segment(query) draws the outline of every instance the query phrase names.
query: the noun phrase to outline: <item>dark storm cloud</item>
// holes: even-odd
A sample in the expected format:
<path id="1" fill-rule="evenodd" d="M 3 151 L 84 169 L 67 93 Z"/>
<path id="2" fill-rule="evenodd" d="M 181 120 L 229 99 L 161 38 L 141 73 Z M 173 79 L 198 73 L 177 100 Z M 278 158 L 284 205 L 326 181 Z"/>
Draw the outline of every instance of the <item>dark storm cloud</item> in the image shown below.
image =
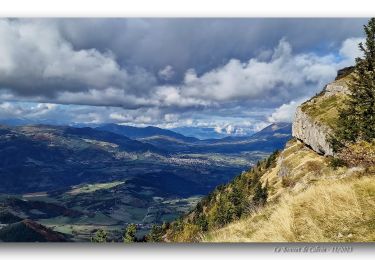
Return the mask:
<path id="1" fill-rule="evenodd" d="M 288 19 L 284 18 L 276 19 L 256 19 L 97 19 L 61 20 L 57 22 L 65 38 L 69 40 L 76 49 L 96 48 L 101 51 L 112 50 L 116 55 L 117 61 L 124 66 L 140 66 L 149 70 L 155 72 L 169 65 L 173 67 L 181 80 L 187 69 L 194 68 L 199 74 L 224 64 L 230 59 L 246 60 L 259 54 L 263 51 L 274 48 L 281 38 L 286 38 L 291 43 L 296 53 L 314 51 L 324 53 L 337 49 L 343 40 L 350 37 L 360 37 L 362 33 L 362 25 L 366 23 L 366 19 Z"/>
<path id="2" fill-rule="evenodd" d="M 231 120 L 244 125 L 265 120 L 271 122 L 290 120 L 296 105 L 317 92 L 336 75 L 337 69 L 352 64 L 355 57 L 359 55 L 357 45 L 362 36 L 362 24 L 366 23 L 366 19 L 11 19 L 2 19 L 0 25 L 0 102 L 10 100 L 93 106 L 89 113 L 90 107 L 69 109 L 66 105 L 59 108 L 58 114 L 74 112 L 74 116 L 68 115 L 66 121 L 97 122 L 107 121 L 152 124 L 188 124 L 192 122 L 203 125 L 213 122 L 213 117 L 218 122 Z M 30 110 L 33 117 L 48 115 L 27 107 L 16 110 L 26 114 Z M 2 109 L 9 114 L 13 107 L 11 103 L 2 103 Z M 56 108 L 40 106 L 54 118 Z M 94 106 L 108 106 L 113 108 L 98 108 Z M 227 129 L 233 128 L 223 123 Z"/>

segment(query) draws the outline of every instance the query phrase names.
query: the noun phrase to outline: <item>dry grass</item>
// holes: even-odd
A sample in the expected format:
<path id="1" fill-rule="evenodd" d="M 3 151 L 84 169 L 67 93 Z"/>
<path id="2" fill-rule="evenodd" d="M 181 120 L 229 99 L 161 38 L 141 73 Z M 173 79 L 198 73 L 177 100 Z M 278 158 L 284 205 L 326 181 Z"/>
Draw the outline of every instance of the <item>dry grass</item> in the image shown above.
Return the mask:
<path id="1" fill-rule="evenodd" d="M 205 235 L 201 241 L 208 242 L 375 242 L 375 176 L 368 173 L 374 166 L 360 165 L 367 167 L 367 172 L 364 167 L 349 168 L 345 167 L 331 168 L 328 158 L 319 155 L 306 147 L 299 141 L 291 140 L 280 154 L 276 166 L 264 174 L 261 179 L 264 184 L 267 180 L 270 185 L 267 206 L 256 213 L 230 224 L 223 228 L 212 231 Z M 326 97 L 322 93 L 302 105 L 302 109 L 307 113 L 317 122 L 330 127 L 334 127 L 337 117 L 338 104 L 342 104 L 347 95 L 341 93 Z M 350 159 L 355 161 L 351 166 L 358 166 L 358 161 L 363 162 L 366 158 L 369 165 L 373 165 L 374 153 L 368 146 L 361 145 L 358 149 L 351 149 Z M 335 82 L 340 85 L 346 85 L 350 80 L 350 76 L 346 76 Z M 357 154 L 352 154 L 358 150 Z"/>
<path id="2" fill-rule="evenodd" d="M 329 166 L 329 159 L 319 155 L 304 146 L 298 141 L 292 141 L 280 155 L 277 165 L 262 176 L 262 182 L 269 181 L 270 187 L 270 194 L 267 207 L 253 215 L 233 223 L 223 228 L 211 232 L 204 237 L 203 241 L 208 242 L 343 242 L 356 241 L 360 242 L 375 241 L 375 176 L 362 176 L 352 169 L 344 167 L 334 169 Z M 279 174 L 282 165 L 287 168 L 286 178 L 296 185 L 283 185 L 283 179 Z"/>
<path id="3" fill-rule="evenodd" d="M 340 93 L 328 97 L 320 96 L 317 97 L 311 101 L 303 105 L 302 109 L 316 122 L 321 125 L 327 126 L 332 129 L 336 128 L 339 113 L 338 110 L 345 103 L 346 95 L 342 93 Z"/>
<path id="4" fill-rule="evenodd" d="M 286 192 L 289 192 L 293 194 L 297 194 L 304 190 L 318 180 L 340 178 L 347 170 L 346 168 L 332 169 L 329 164 L 329 160 L 325 157 L 319 155 L 310 149 L 305 147 L 300 141 L 295 140 L 288 143 L 288 145 L 281 153 L 277 165 L 269 171 L 264 174 L 261 179 L 263 183 L 268 180 L 271 188 L 269 194 L 269 201 L 271 202 L 277 199 Z"/>
<path id="5" fill-rule="evenodd" d="M 209 242 L 350 242 L 354 241 L 363 242 L 375 241 L 375 177 L 365 177 L 361 178 L 352 178 L 340 181 L 336 180 L 326 181 L 310 187 L 306 190 L 296 196 L 286 195 L 280 202 L 270 206 L 262 212 L 221 229 L 212 232 L 205 237 L 204 241 Z"/>
<path id="6" fill-rule="evenodd" d="M 344 104 L 344 100 L 348 97 L 343 93 L 337 93 L 334 95 L 326 96 L 321 93 L 310 100 L 301 105 L 301 109 L 306 113 L 316 122 L 322 125 L 327 126 L 333 130 L 337 124 L 338 114 L 338 108 Z M 331 84 L 338 85 L 347 86 L 351 80 L 352 75 L 350 74 L 342 78 L 331 83 Z"/>

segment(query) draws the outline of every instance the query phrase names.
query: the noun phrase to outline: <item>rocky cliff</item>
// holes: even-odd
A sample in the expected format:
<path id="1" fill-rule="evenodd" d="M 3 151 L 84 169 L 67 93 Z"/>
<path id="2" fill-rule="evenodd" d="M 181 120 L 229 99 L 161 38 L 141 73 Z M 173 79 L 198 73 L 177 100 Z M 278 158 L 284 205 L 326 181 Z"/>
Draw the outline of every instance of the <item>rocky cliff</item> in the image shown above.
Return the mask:
<path id="1" fill-rule="evenodd" d="M 338 108 L 343 105 L 349 91 L 348 85 L 353 75 L 352 68 L 339 72 L 335 81 L 327 85 L 322 92 L 301 105 L 297 110 L 293 124 L 293 139 L 288 142 L 283 150 L 276 152 L 266 159 L 258 162 L 251 170 L 242 173 L 229 183 L 218 187 L 210 194 L 202 199 L 190 213 L 167 226 L 163 239 L 169 242 L 283 242 L 375 242 L 375 231 L 373 227 L 375 194 L 375 175 L 371 173 L 371 163 L 364 167 L 364 154 L 374 153 L 370 145 L 356 144 L 361 158 L 353 163 L 340 165 L 334 163 L 335 159 L 324 155 L 333 155 L 328 139 L 330 132 L 337 126 Z"/>
<path id="2" fill-rule="evenodd" d="M 292 135 L 304 143 L 309 146 L 315 151 L 320 154 L 329 155 L 333 155 L 333 152 L 327 139 L 329 132 L 329 128 L 325 126 L 321 125 L 313 121 L 309 115 L 302 111 L 301 107 L 298 107 L 295 116 L 293 123 L 292 131 Z"/>
<path id="3" fill-rule="evenodd" d="M 346 68 L 339 71 L 335 81 L 325 86 L 325 87 L 321 93 L 307 101 L 297 108 L 292 127 L 292 135 L 310 147 L 319 154 L 328 155 L 333 155 L 333 151 L 328 140 L 331 131 L 335 126 L 338 114 L 338 109 L 343 103 L 343 101 L 349 93 L 348 85 L 353 72 L 353 68 Z"/>

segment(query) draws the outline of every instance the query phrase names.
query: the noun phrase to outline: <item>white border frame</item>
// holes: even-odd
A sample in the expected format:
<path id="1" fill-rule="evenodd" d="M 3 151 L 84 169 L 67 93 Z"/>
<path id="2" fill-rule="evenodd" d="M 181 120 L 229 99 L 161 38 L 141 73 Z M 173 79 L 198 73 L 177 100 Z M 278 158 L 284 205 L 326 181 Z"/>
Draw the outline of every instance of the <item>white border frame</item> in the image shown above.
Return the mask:
<path id="1" fill-rule="evenodd" d="M 370 0 L 256 0 L 149 0 L 59 0 L 55 1 L 51 0 L 7 0 L 1 1 L 0 10 L 0 16 L 5 17 L 106 17 L 234 17 L 342 17 L 370 17 L 375 15 L 374 1 Z"/>
<path id="2" fill-rule="evenodd" d="M 56 1 L 50 0 L 7 0 L 0 3 L 0 17 L 7 17 L 368 17 L 375 16 L 375 0 L 339 0 L 335 1 L 323 0 L 223 0 L 164 0 L 137 0 L 133 1 L 121 0 L 60 0 Z M 300 254 L 296 253 L 282 254 L 276 254 L 273 249 L 281 244 L 254 244 L 242 245 L 238 244 L 194 245 L 136 245 L 132 247 L 120 245 L 66 244 L 5 244 L 0 244 L 0 259 L 25 259 L 52 260 L 65 259 L 106 259 L 110 260 L 117 259 L 153 259 L 173 260 L 194 259 L 211 259 L 220 260 L 255 259 L 263 256 L 300 259 L 300 257 L 329 259 L 334 258 L 346 259 L 361 254 L 362 259 L 372 259 L 375 252 L 375 244 L 354 245 L 354 252 L 350 254 Z"/>

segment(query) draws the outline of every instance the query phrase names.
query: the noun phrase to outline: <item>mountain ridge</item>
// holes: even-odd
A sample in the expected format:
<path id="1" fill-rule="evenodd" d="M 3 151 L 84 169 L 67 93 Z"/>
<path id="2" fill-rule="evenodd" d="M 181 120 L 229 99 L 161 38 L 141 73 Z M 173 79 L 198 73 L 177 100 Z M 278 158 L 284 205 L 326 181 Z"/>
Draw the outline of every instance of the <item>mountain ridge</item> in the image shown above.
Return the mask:
<path id="1" fill-rule="evenodd" d="M 375 179 L 372 166 L 339 164 L 329 151 L 329 143 L 330 129 L 334 128 L 338 115 L 337 108 L 341 106 L 348 92 L 342 83 L 348 83 L 352 69 L 344 72 L 340 71 L 335 81 L 324 87 L 323 91 L 298 107 L 293 124 L 293 137 L 282 150 L 276 152 L 266 159 L 258 162 L 256 166 L 238 176 L 228 183 L 220 186 L 199 202 L 195 208 L 183 217 L 169 224 L 160 239 L 169 242 L 348 242 L 357 241 L 366 242 L 375 241 L 375 232 L 373 228 L 374 211 L 372 206 L 375 201 Z M 313 124 L 301 123 L 299 114 L 303 109 Z M 315 138 L 318 133 L 322 138 Z M 323 139 L 327 146 L 322 145 Z"/>
<path id="2" fill-rule="evenodd" d="M 101 126 L 96 128 L 96 129 L 101 130 L 112 132 L 118 134 L 134 139 L 151 137 L 152 136 L 166 136 L 174 138 L 180 140 L 188 142 L 191 142 L 198 141 L 198 139 L 193 137 L 187 137 L 183 135 L 170 130 L 160 128 L 152 126 L 142 127 L 138 127 L 122 125 L 114 124 L 108 124 Z"/>
<path id="3" fill-rule="evenodd" d="M 292 127 L 292 135 L 308 145 L 318 153 L 325 155 L 335 155 L 329 141 L 330 135 L 335 127 L 338 116 L 338 109 L 342 107 L 349 92 L 348 86 L 353 76 L 353 68 L 348 67 L 338 71 L 338 74 L 336 78 L 333 82 L 326 85 L 321 93 L 307 101 L 297 108 Z"/>

